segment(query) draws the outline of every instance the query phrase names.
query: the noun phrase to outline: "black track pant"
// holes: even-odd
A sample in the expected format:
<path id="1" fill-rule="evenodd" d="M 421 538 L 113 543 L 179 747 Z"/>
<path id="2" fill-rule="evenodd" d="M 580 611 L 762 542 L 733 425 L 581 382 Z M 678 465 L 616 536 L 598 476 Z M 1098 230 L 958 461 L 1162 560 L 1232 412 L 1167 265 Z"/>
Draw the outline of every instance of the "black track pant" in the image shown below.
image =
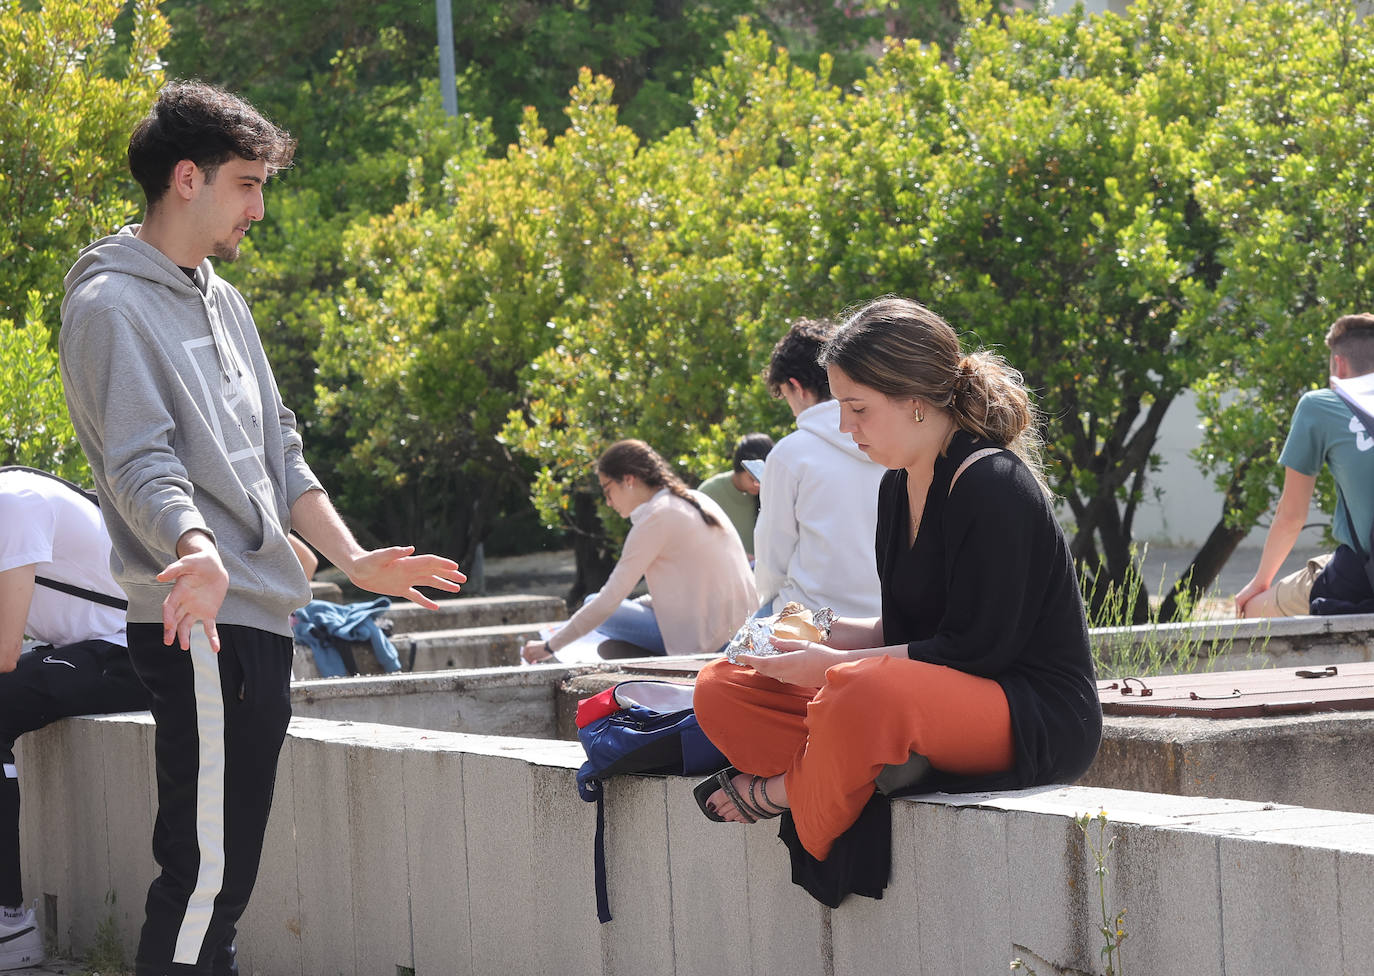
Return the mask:
<path id="1" fill-rule="evenodd" d="M 278 758 L 290 717 L 289 687 L 293 648 L 289 638 L 242 626 L 218 625 L 221 649 L 217 656 L 203 640 L 196 640 L 189 652 L 162 644 L 161 624 L 132 624 L 129 628 L 130 655 L 135 669 L 152 696 L 159 807 L 154 827 L 153 854 L 162 871 L 150 886 L 136 964 L 137 976 L 181 976 L 185 974 L 236 975 L 234 929 L 254 887 L 275 781 Z"/>
<path id="2" fill-rule="evenodd" d="M 24 900 L 21 886 L 19 832 L 20 793 L 13 747 L 19 737 L 67 716 L 147 710 L 149 696 L 131 668 L 126 648 L 105 641 L 93 640 L 56 648 L 41 646 L 21 655 L 14 671 L 0 674 L 0 905 L 18 907 Z"/>

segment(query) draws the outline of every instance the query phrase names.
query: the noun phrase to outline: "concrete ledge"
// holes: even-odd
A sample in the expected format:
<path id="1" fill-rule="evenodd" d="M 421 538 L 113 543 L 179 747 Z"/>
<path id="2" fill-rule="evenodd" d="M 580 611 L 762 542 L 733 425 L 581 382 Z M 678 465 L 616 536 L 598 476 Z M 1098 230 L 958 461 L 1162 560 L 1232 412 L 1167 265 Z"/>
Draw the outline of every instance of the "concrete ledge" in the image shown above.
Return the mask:
<path id="1" fill-rule="evenodd" d="M 328 601 L 336 603 L 342 602 L 342 590 L 337 583 L 327 580 L 310 580 L 311 599 Z"/>
<path id="2" fill-rule="evenodd" d="M 1110 912 L 1125 909 L 1131 972 L 1347 974 L 1368 969 L 1368 918 L 1374 907 L 1374 816 L 1262 803 L 1071 787 L 958 797 L 935 795 L 893 803 L 894 877 L 882 901 L 854 898 L 830 912 L 790 883 L 786 854 L 772 825 L 719 825 L 700 817 L 685 778 L 623 777 L 607 789 L 607 855 L 613 923 L 597 925 L 592 890 L 593 807 L 577 798 L 573 775 L 583 756 L 575 743 L 431 732 L 297 718 L 284 748 L 258 888 L 240 927 L 240 965 L 244 974 L 386 974 L 408 967 L 420 976 L 497 973 L 789 972 L 846 976 L 885 971 L 937 975 L 1003 972 L 1016 954 L 1035 960 L 1040 973 L 1100 972 L 1097 876 L 1075 816 L 1106 809 L 1114 837 L 1103 893 Z M 150 719 L 146 715 L 67 719 L 20 740 L 26 890 L 52 910 L 51 929 L 62 949 L 89 949 L 101 922 L 110 919 L 131 955 L 152 866 L 148 845 L 154 809 Z"/>
<path id="3" fill-rule="evenodd" d="M 1090 632 L 1093 643 L 1099 648 L 1123 647 L 1140 648 L 1153 644 L 1191 644 L 1200 648 L 1217 648 L 1220 652 L 1215 664 L 1216 670 L 1237 670 L 1272 667 L 1306 666 L 1318 656 L 1324 664 L 1374 660 L 1374 614 L 1337 616 L 1307 616 L 1237 620 L 1222 620 L 1094 629 Z"/>
<path id="4" fill-rule="evenodd" d="M 439 610 L 430 611 L 408 601 L 396 601 L 383 615 L 393 620 L 397 636 L 435 630 L 444 630 L 557 621 L 567 618 L 566 604 L 560 597 L 539 595 L 511 595 L 494 597 L 462 597 L 438 600 Z"/>
<path id="5" fill-rule="evenodd" d="M 576 739 L 575 715 L 578 702 L 624 680 L 635 678 L 690 679 L 691 674 L 639 673 L 662 665 L 662 658 L 616 660 L 582 665 L 515 666 L 407 672 L 323 679 L 298 677 L 292 684 L 292 702 L 295 715 L 341 720 L 376 722 L 418 729 Z M 698 665 L 712 659 L 709 655 L 673 659 Z M 300 676 L 302 655 L 309 656 L 309 650 L 298 646 L 296 672 Z"/>
<path id="6" fill-rule="evenodd" d="M 444 669 L 492 667 L 519 665 L 521 647 L 526 641 L 537 638 L 541 622 L 484 626 L 445 630 L 431 630 L 395 636 L 394 641 L 404 663 L 414 649 L 414 672 Z"/>
<path id="7" fill-rule="evenodd" d="M 393 635 L 392 640 L 405 671 L 428 672 L 441 670 L 487 668 L 517 665 L 520 660 L 520 650 L 526 641 L 536 638 L 542 623 L 519 623 L 445 630 L 435 630 Z M 309 647 L 296 643 L 292 672 L 299 681 L 320 678 Z M 368 643 L 353 643 L 354 659 L 363 675 L 381 673 L 371 647 Z"/>
<path id="8" fill-rule="evenodd" d="M 1287 803 L 1374 814 L 1374 781 L 1366 775 L 1374 749 L 1374 711 L 1345 711 L 1266 718 L 1191 718 L 1106 716 L 1102 748 L 1080 784 L 1193 796 L 1222 796 Z"/>
<path id="9" fill-rule="evenodd" d="M 613 662 L 600 665 L 486 668 L 294 681 L 290 692 L 294 716 L 395 725 L 415 729 L 495 735 L 514 735 L 542 738 L 577 738 L 573 721 L 578 700 L 566 691 L 572 680 L 594 680 L 601 674 L 601 687 L 625 678 Z"/>
<path id="10" fill-rule="evenodd" d="M 1106 716 L 1099 756 L 1080 782 L 1085 785 L 1193 796 L 1225 796 L 1374 814 L 1374 782 L 1350 771 L 1365 769 L 1374 750 L 1374 711 L 1349 711 L 1257 718 L 1169 718 L 1154 716 Z M 660 658 L 590 665 L 495 668 L 295 682 L 291 694 L 296 715 L 343 720 L 378 722 L 439 731 L 577 739 L 574 718 L 578 702 L 622 680 L 641 677 L 674 678 L 672 674 L 635 672 L 663 665 Z M 675 661 L 688 666 L 709 658 Z"/>
<path id="11" fill-rule="evenodd" d="M 405 670 L 430 671 L 445 669 L 501 666 L 519 663 L 519 650 L 524 641 L 537 636 L 539 628 L 566 618 L 566 605 L 558 597 L 535 595 L 513 595 L 494 597 L 467 597 L 438 600 L 439 608 L 432 612 L 407 601 L 396 601 L 382 616 L 393 624 L 393 640 Z M 304 680 L 320 677 L 309 648 L 298 643 L 293 664 L 295 676 Z M 369 643 L 352 643 L 354 657 L 361 674 L 382 674 Z M 337 584 L 312 582 L 315 598 L 334 599 L 320 594 L 320 587 L 332 587 L 337 594 Z"/>

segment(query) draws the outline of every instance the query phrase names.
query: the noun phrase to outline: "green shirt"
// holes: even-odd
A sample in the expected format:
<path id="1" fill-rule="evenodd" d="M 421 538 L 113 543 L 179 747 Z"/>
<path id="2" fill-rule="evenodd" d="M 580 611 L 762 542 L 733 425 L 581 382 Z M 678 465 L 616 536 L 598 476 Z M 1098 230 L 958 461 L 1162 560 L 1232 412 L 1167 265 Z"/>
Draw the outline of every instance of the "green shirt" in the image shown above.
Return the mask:
<path id="1" fill-rule="evenodd" d="M 697 489 L 711 498 L 722 508 L 739 535 L 745 550 L 752 557 L 754 549 L 754 528 L 760 506 L 756 496 L 740 491 L 732 484 L 732 471 L 726 471 L 710 477 L 700 484 Z"/>
<path id="2" fill-rule="evenodd" d="M 1316 476 L 1324 465 L 1330 468 L 1336 485 L 1337 503 L 1331 526 L 1334 538 L 1362 553 L 1367 549 L 1371 526 L 1374 522 L 1374 440 L 1338 394 L 1328 388 L 1309 392 L 1301 398 L 1294 412 L 1291 428 L 1280 458 L 1281 464 L 1305 475 Z M 1350 539 L 1351 522 L 1357 535 L 1356 539 Z"/>

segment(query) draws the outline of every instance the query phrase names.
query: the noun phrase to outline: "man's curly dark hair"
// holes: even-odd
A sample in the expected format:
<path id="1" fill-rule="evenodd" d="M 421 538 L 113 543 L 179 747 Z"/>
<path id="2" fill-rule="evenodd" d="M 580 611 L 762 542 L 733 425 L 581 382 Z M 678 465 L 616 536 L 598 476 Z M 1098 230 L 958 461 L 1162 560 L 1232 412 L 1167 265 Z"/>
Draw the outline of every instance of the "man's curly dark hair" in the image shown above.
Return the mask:
<path id="1" fill-rule="evenodd" d="M 235 157 L 266 161 L 269 174 L 291 165 L 296 141 L 286 132 L 267 120 L 248 102 L 220 88 L 197 81 L 178 81 L 165 86 L 147 115 L 135 128 L 127 148 L 130 171 L 142 188 L 150 208 L 157 204 L 170 186 L 172 169 L 182 160 L 189 159 L 204 171 L 208 182 L 212 182 L 218 167 Z"/>
<path id="2" fill-rule="evenodd" d="M 821 401 L 830 399 L 831 395 L 826 370 L 817 363 L 821 349 L 837 329 L 837 323 L 822 319 L 798 319 L 774 347 L 764 379 L 770 392 L 776 398 L 790 379 L 796 379 L 803 389 L 813 394 Z"/>

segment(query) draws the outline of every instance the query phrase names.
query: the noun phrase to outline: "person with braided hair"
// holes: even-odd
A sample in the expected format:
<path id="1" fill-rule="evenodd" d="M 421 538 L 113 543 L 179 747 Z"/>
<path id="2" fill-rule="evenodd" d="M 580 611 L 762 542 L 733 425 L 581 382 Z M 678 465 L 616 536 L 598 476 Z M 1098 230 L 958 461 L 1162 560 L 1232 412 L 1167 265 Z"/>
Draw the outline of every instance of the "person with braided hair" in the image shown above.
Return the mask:
<path id="1" fill-rule="evenodd" d="M 659 454 L 641 440 L 622 440 L 609 447 L 597 461 L 596 471 L 608 505 L 632 523 L 617 564 L 601 590 L 589 596 L 577 613 L 547 640 L 527 641 L 521 654 L 530 664 L 555 660 L 557 650 L 595 630 L 642 649 L 645 655 L 684 655 L 720 651 L 758 604 L 753 577 L 742 543 L 718 504 L 706 495 L 690 489 Z M 641 577 L 648 584 L 648 598 L 628 599 Z"/>
<path id="2" fill-rule="evenodd" d="M 773 638 L 777 655 L 713 661 L 696 681 L 695 708 L 701 727 L 733 765 L 697 788 L 697 800 L 711 819 L 745 822 L 784 814 L 782 836 L 792 850 L 794 877 L 828 905 L 852 891 L 878 897 L 888 877 L 888 795 L 922 789 L 957 791 L 1020 788 L 1074 780 L 1090 766 L 1100 742 L 1102 720 L 1084 612 L 1074 567 L 1040 469 L 1034 410 L 1019 373 L 990 351 L 964 355 L 957 334 L 940 316 L 914 301 L 890 297 L 873 301 L 853 313 L 822 349 L 820 359 L 841 409 L 840 424 L 866 455 L 888 469 L 879 486 L 875 557 L 881 584 L 881 616 L 869 619 L 839 618 L 824 643 Z"/>

